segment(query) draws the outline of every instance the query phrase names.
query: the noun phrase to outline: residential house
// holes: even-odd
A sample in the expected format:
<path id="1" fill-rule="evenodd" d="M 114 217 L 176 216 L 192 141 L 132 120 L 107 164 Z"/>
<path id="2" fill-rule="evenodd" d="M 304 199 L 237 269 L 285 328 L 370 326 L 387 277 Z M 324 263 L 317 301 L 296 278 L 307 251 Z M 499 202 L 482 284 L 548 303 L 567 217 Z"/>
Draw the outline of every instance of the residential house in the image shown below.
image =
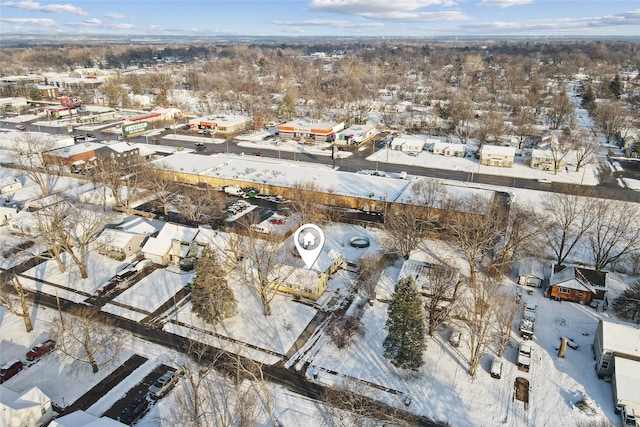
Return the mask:
<path id="1" fill-rule="evenodd" d="M 79 410 L 55 419 L 49 425 L 49 427 L 127 427 L 127 425 L 108 417 L 104 416 L 100 417 L 93 415 L 81 410 Z"/>
<path id="2" fill-rule="evenodd" d="M 54 416 L 51 399 L 46 395 L 37 387 L 33 387 L 21 392 L 17 392 L 8 388 L 4 385 L 0 385 L 0 425 L 4 427 L 39 427 L 47 424 Z"/>
<path id="3" fill-rule="evenodd" d="M 143 254 L 146 259 L 150 259 L 153 263 L 161 265 L 178 264 L 180 260 L 188 256 L 192 246 L 193 240 L 199 229 L 169 223 L 165 223 L 157 236 L 148 238 L 141 249 Z"/>
<path id="4" fill-rule="evenodd" d="M 442 155 L 446 157 L 452 157 L 450 156 L 459 157 L 464 157 L 466 150 L 466 146 L 462 144 L 456 143 L 452 143 L 444 141 L 435 141 L 433 145 L 433 153 L 438 155 Z"/>
<path id="5" fill-rule="evenodd" d="M 548 149 L 533 149 L 531 152 L 530 166 L 535 169 L 550 171 L 558 170 L 561 170 L 565 168 L 565 162 L 564 157 L 557 159 L 557 166 L 553 151 Z"/>
<path id="6" fill-rule="evenodd" d="M 544 276 L 544 267 L 541 261 L 533 258 L 520 259 L 518 274 L 518 284 L 523 285 L 537 287 L 541 287 Z"/>
<path id="7" fill-rule="evenodd" d="M 0 194 L 5 195 L 9 193 L 15 192 L 23 187 L 22 182 L 18 177 L 9 176 L 4 178 L 0 179 Z"/>
<path id="8" fill-rule="evenodd" d="M 193 228 L 175 224 L 166 223 L 156 237 L 149 237 L 141 249 L 144 257 L 157 264 L 164 265 L 174 264 L 179 265 L 181 261 L 187 258 L 198 258 L 207 244 L 217 256 L 219 262 L 223 265 L 234 262 L 231 247 L 235 235 L 206 228 Z"/>
<path id="9" fill-rule="evenodd" d="M 583 304 L 590 304 L 592 300 L 600 300 L 604 299 L 607 288 L 607 274 L 606 272 L 576 267 L 561 267 L 561 270 L 552 273 L 550 280 L 550 296 L 552 299 L 576 302 Z"/>
<path id="10" fill-rule="evenodd" d="M 436 273 L 437 274 L 436 270 L 442 270 L 446 268 L 452 268 L 453 275 L 452 280 L 458 283 L 459 279 L 459 270 L 445 265 L 433 264 L 412 259 L 409 259 L 403 262 L 398 278 L 398 281 L 410 276 L 411 276 L 420 289 L 423 296 L 428 297 L 432 295 L 436 292 L 433 286 L 432 279 Z M 456 285 L 444 298 L 453 299 L 457 296 L 458 285 Z"/>
<path id="11" fill-rule="evenodd" d="M 507 167 L 512 168 L 516 151 L 515 147 L 498 146 L 486 144 L 483 145 L 480 151 L 480 160 L 481 164 L 486 166 Z"/>
<path id="12" fill-rule="evenodd" d="M 96 243 L 99 253 L 118 260 L 123 260 L 134 256 L 141 248 L 147 236 L 143 235 L 130 233 L 125 231 L 114 229 L 106 229 L 96 238 Z"/>
<path id="13" fill-rule="evenodd" d="M 636 371 L 640 372 L 640 329 L 640 325 L 631 323 L 601 318 L 596 329 L 593 345 L 593 349 L 596 361 L 595 367 L 597 375 L 602 378 L 613 376 L 615 367 L 614 358 L 620 358 L 629 360 L 636 363 Z"/>
<path id="14" fill-rule="evenodd" d="M 425 138 L 416 136 L 403 134 L 399 136 L 394 137 L 390 145 L 390 150 L 400 151 L 408 153 L 419 153 L 424 150 L 425 142 Z"/>
<path id="15" fill-rule="evenodd" d="M 330 275 L 334 273 L 340 267 L 344 261 L 343 255 L 333 249 L 326 250 L 326 248 L 321 251 L 311 268 L 304 267 L 304 263 L 300 259 L 296 257 L 292 260 L 277 265 L 270 273 L 270 286 L 278 289 L 278 291 L 309 299 L 315 301 L 325 292 Z"/>

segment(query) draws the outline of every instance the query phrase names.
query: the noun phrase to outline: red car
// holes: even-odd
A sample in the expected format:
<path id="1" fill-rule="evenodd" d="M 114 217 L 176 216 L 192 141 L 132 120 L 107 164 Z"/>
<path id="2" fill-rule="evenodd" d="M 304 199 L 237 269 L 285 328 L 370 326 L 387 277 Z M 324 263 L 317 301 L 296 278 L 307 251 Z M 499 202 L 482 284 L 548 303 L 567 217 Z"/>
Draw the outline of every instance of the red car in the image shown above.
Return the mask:
<path id="1" fill-rule="evenodd" d="M 26 353 L 26 358 L 29 362 L 37 359 L 42 356 L 48 353 L 54 349 L 56 344 L 56 341 L 50 339 L 33 347 L 30 351 Z"/>
<path id="2" fill-rule="evenodd" d="M 113 289 L 115 289 L 119 281 L 109 281 L 106 285 L 99 289 L 97 292 L 99 296 L 103 296 Z"/>
<path id="3" fill-rule="evenodd" d="M 9 362 L 0 368 L 0 383 L 4 382 L 12 377 L 22 370 L 24 366 L 22 362 L 18 360 L 13 361 Z"/>
<path id="4" fill-rule="evenodd" d="M 283 219 L 272 219 L 271 218 L 270 223 L 276 225 L 281 225 L 285 224 L 285 220 Z"/>

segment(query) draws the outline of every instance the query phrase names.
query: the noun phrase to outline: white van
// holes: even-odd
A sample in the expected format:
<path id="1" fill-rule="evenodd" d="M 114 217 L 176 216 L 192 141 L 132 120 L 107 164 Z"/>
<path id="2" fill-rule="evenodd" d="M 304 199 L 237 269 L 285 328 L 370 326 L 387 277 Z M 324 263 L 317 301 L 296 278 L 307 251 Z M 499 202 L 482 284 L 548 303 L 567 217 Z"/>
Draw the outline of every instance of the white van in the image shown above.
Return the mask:
<path id="1" fill-rule="evenodd" d="M 502 358 L 495 357 L 492 361 L 490 373 L 491 377 L 498 379 L 502 378 L 501 377 L 503 362 Z"/>

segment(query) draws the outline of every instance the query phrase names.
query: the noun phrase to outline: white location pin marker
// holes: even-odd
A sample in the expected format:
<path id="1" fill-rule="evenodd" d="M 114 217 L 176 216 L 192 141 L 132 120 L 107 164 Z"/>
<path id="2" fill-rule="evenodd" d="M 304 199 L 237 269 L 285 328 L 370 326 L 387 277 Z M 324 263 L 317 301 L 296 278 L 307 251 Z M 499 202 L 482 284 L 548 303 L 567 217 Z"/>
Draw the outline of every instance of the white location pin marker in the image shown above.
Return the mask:
<path id="1" fill-rule="evenodd" d="M 325 237 L 321 229 L 317 225 L 311 224 L 305 224 L 300 226 L 293 236 L 295 245 L 299 253 L 307 268 L 310 269 L 318 258 L 325 242 Z"/>

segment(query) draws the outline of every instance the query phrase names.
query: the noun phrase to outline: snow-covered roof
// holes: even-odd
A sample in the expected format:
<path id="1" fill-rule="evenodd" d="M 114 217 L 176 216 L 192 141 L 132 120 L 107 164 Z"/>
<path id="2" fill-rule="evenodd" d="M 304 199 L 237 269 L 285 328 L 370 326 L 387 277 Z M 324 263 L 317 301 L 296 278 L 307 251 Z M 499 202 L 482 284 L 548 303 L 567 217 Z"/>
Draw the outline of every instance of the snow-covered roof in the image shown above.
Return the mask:
<path id="1" fill-rule="evenodd" d="M 419 288 L 430 289 L 430 270 L 434 268 L 440 268 L 444 267 L 412 259 L 409 259 L 403 262 L 398 278 L 398 281 L 408 277 L 413 277 L 415 282 Z"/>
<path id="2" fill-rule="evenodd" d="M 603 350 L 612 351 L 617 354 L 628 355 L 635 357 L 640 357 L 640 326 L 629 323 L 605 319 L 601 319 L 602 325 Z"/>
<path id="3" fill-rule="evenodd" d="M 14 410 L 20 410 L 32 407 L 40 406 L 44 403 L 51 401 L 38 387 L 32 387 L 20 393 L 12 390 L 0 384 L 0 409 L 1 407 L 0 416 L 4 413 L 6 408 Z"/>
<path id="4" fill-rule="evenodd" d="M 525 276 L 534 277 L 540 279 L 544 279 L 544 267 L 541 261 L 537 259 L 531 258 L 524 258 L 519 261 L 519 265 L 518 276 Z"/>
<path id="5" fill-rule="evenodd" d="M 534 158 L 554 158 L 554 155 L 552 151 L 548 149 L 533 149 L 531 152 L 531 157 Z"/>
<path id="6" fill-rule="evenodd" d="M 198 232 L 198 228 L 191 228 L 175 224 L 166 223 L 156 238 L 150 237 L 143 247 L 141 251 L 156 255 L 163 255 L 167 254 L 172 244 L 173 239 L 182 242 L 192 242 Z"/>
<path id="7" fill-rule="evenodd" d="M 602 288 L 606 287 L 606 272 L 592 270 L 575 267 L 566 267 L 553 275 L 550 280 L 550 286 L 556 286 L 556 285 L 572 289 L 585 290 L 595 294 L 597 292 L 596 288 Z"/>
<path id="8" fill-rule="evenodd" d="M 96 240 L 97 243 L 103 245 L 113 247 L 123 248 L 130 242 L 134 235 L 134 234 L 125 231 L 114 229 L 105 229 Z"/>
<path id="9" fill-rule="evenodd" d="M 340 122 L 316 122 L 306 119 L 297 119 L 279 125 L 277 126 L 279 130 L 289 130 L 304 131 L 308 132 L 312 130 L 312 129 L 328 131 L 338 131 L 344 129 L 344 123 Z"/>
<path id="10" fill-rule="evenodd" d="M 629 402 L 633 402 L 640 405 L 640 387 L 638 386 L 640 383 L 640 362 L 620 357 L 614 357 L 614 364 L 615 368 L 614 372 L 616 392 L 616 396 L 618 400 L 624 400 Z"/>
<path id="11" fill-rule="evenodd" d="M 125 427 L 127 425 L 107 417 L 98 417 L 81 410 L 80 410 L 55 419 L 49 424 L 49 427 Z"/>
<path id="12" fill-rule="evenodd" d="M 484 144 L 481 149 L 481 154 L 494 155 L 511 156 L 515 156 L 515 151 L 516 153 L 515 147 L 505 146 L 499 146 L 487 144 Z"/>
<path id="13" fill-rule="evenodd" d="M 448 148 L 449 148 L 454 151 L 464 152 L 466 148 L 466 146 L 462 144 L 458 143 L 452 143 L 444 141 L 434 140 L 428 140 L 430 141 L 428 142 L 433 144 L 433 150 L 436 151 L 442 151 Z"/>
<path id="14" fill-rule="evenodd" d="M 150 235 L 161 229 L 164 223 L 160 221 L 149 219 L 139 216 L 132 216 L 125 219 L 121 224 L 117 225 L 116 229 L 136 234 Z"/>

